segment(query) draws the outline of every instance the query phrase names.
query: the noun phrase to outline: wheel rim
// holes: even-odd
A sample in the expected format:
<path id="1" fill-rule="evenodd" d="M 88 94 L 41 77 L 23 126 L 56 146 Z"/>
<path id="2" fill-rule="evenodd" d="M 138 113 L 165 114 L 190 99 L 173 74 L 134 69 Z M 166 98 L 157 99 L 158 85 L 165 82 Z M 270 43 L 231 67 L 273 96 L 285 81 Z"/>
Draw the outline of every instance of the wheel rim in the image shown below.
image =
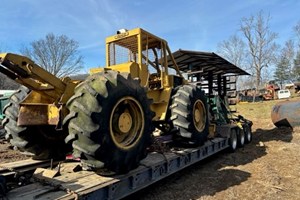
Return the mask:
<path id="1" fill-rule="evenodd" d="M 113 141 L 118 147 L 125 150 L 134 147 L 139 141 L 142 135 L 144 128 L 144 115 L 143 110 L 140 104 L 137 100 L 132 97 L 126 96 L 119 100 L 115 105 L 112 110 L 110 117 L 110 134 Z"/>
<path id="2" fill-rule="evenodd" d="M 198 132 L 202 132 L 204 130 L 206 123 L 206 112 L 205 107 L 202 101 L 201 100 L 197 100 L 194 104 L 193 109 L 193 119 L 194 125 L 196 129 Z"/>

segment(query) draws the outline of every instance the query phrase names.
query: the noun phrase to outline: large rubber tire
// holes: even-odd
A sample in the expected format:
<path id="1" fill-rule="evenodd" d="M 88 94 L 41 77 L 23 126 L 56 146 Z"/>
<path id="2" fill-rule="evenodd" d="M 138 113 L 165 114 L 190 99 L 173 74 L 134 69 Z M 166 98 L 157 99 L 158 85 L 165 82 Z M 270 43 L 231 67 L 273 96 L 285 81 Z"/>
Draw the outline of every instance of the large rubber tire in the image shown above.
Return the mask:
<path id="1" fill-rule="evenodd" d="M 245 135 L 244 130 L 243 130 L 239 128 L 236 129 L 237 133 L 237 137 L 238 145 L 237 143 L 238 147 L 242 148 L 240 147 L 244 147 L 245 143 Z"/>
<path id="2" fill-rule="evenodd" d="M 76 157 L 80 157 L 83 164 L 93 168 L 100 168 L 102 164 L 106 168 L 117 173 L 127 173 L 128 171 L 137 167 L 141 159 L 147 156 L 146 149 L 151 145 L 151 135 L 154 129 L 152 122 L 154 114 L 150 109 L 150 101 L 147 97 L 145 88 L 141 87 L 138 80 L 133 80 L 128 73 L 120 73 L 113 71 L 105 71 L 88 77 L 86 80 L 76 87 L 74 96 L 68 101 L 67 105 L 70 111 L 69 115 L 64 119 L 64 124 L 68 125 L 69 135 L 65 141 L 72 144 L 74 152 L 72 153 Z M 125 120 L 126 124 L 121 119 L 122 116 Z M 120 135 L 124 135 L 123 139 Z"/>
<path id="3" fill-rule="evenodd" d="M 10 98 L 9 103 L 4 107 L 4 111 L 5 117 L 2 124 L 6 132 L 6 138 L 13 146 L 17 147 L 22 151 L 31 153 L 33 155 L 33 159 L 37 159 L 40 160 L 53 158 L 54 159 L 64 159 L 67 151 L 70 151 L 70 149 L 64 142 L 64 136 L 61 132 L 57 132 L 54 127 L 46 126 L 36 126 L 22 127 L 17 125 L 20 104 L 24 99 L 30 92 L 28 88 L 21 86 Z"/>
<path id="4" fill-rule="evenodd" d="M 237 130 L 235 128 L 231 128 L 231 131 L 229 141 L 229 151 L 232 153 L 236 151 L 238 145 L 238 141 Z"/>
<path id="5" fill-rule="evenodd" d="M 251 126 L 247 124 L 246 123 L 243 127 L 243 129 L 245 136 L 245 143 L 247 144 L 251 142 L 252 140 L 252 133 Z"/>
<path id="6" fill-rule="evenodd" d="M 209 124 L 207 108 L 207 99 L 203 91 L 198 87 L 194 85 L 185 85 L 178 88 L 177 92 L 173 95 L 172 99 L 171 112 L 171 119 L 173 124 L 179 131 L 175 135 L 175 141 L 179 141 L 181 144 L 185 144 L 198 146 L 203 144 L 207 139 L 209 132 Z"/>

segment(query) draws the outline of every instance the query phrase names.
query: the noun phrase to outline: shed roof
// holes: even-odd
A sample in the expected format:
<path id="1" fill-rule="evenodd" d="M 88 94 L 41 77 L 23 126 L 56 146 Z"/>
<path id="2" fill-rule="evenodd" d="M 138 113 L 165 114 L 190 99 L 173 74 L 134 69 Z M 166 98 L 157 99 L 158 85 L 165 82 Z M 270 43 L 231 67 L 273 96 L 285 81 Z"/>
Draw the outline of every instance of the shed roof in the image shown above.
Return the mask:
<path id="1" fill-rule="evenodd" d="M 198 51 L 182 50 L 180 49 L 173 53 L 173 56 L 178 66 L 180 71 L 186 72 L 201 71 L 201 76 L 206 77 L 208 76 L 208 71 L 212 71 L 214 76 L 218 74 L 225 75 L 250 75 L 250 74 L 236 66 L 220 56 L 212 52 L 204 52 Z M 174 67 L 172 63 L 170 57 L 168 60 L 168 66 L 170 67 Z"/>

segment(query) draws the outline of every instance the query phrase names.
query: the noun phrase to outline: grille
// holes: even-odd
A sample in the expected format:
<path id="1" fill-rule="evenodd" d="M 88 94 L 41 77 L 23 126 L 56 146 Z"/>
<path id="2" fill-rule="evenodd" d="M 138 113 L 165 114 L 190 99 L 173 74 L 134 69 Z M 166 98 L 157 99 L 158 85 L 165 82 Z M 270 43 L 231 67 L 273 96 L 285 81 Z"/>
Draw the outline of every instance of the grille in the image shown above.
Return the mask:
<path id="1" fill-rule="evenodd" d="M 138 57 L 137 52 L 138 54 L 138 43 L 136 35 L 131 37 L 125 38 L 119 41 L 109 43 L 109 63 L 110 65 L 114 65 L 123 63 L 132 62 L 137 62 Z"/>

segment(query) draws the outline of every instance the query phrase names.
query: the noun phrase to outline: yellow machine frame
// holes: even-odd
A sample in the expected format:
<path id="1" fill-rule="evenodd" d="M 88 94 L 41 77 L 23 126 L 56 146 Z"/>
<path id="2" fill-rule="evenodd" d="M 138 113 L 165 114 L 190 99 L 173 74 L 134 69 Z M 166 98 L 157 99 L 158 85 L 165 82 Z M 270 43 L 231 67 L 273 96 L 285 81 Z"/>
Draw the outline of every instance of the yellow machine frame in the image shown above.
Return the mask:
<path id="1" fill-rule="evenodd" d="M 147 96 L 154 101 L 152 102 L 151 108 L 155 113 L 154 121 L 165 120 L 172 89 L 175 85 L 174 81 L 176 77 L 182 80 L 182 84 L 186 83 L 182 76 L 174 59 L 166 41 L 140 28 L 136 28 L 128 31 L 124 29 L 117 34 L 106 38 L 106 68 L 98 68 L 90 69 L 91 74 L 106 70 L 112 70 L 130 73 L 133 78 L 137 78 L 140 80 L 140 84 L 148 89 Z M 116 63 L 117 51 L 121 49 L 127 49 L 128 60 L 122 63 Z M 168 59 L 170 59 L 175 67 L 176 75 L 169 75 L 168 63 Z M 148 58 L 151 50 L 153 50 L 153 59 Z M 149 66 L 157 70 L 154 73 L 149 70 Z M 159 54 L 153 49 L 160 51 L 160 56 Z"/>

